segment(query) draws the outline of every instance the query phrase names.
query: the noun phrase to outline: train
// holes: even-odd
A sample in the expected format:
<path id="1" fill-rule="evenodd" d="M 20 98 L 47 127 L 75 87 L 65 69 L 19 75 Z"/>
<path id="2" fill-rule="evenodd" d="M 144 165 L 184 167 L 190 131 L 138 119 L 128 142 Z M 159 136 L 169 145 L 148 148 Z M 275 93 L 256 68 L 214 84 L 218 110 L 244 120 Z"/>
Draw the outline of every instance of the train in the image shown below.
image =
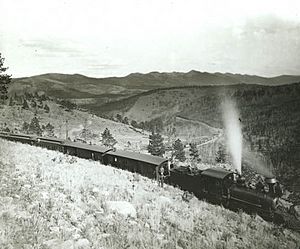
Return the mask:
<path id="1" fill-rule="evenodd" d="M 279 212 L 280 202 L 279 200 L 282 195 L 282 191 L 278 181 L 274 178 L 266 178 L 267 189 L 254 189 L 246 186 L 245 179 L 235 172 L 215 167 L 204 170 L 191 169 L 184 167 L 179 167 L 171 170 L 169 181 L 170 184 L 177 186 L 186 191 L 191 192 L 200 199 L 204 199 L 212 203 L 219 204 L 225 207 L 233 210 L 237 210 L 241 209 L 249 213 L 256 213 L 268 221 L 275 221 L 282 224 L 283 220 L 281 209 Z"/>
<path id="2" fill-rule="evenodd" d="M 152 179 L 157 179 L 159 175 L 159 169 L 164 168 L 165 172 L 169 172 L 168 163 L 168 159 L 156 156 L 134 152 L 129 151 L 117 150 L 109 147 L 89 144 L 80 142 L 76 142 L 52 137 L 41 137 L 33 135 L 23 134 L 17 134 L 4 132 L 0 132 L 0 138 L 12 141 L 19 142 L 62 152 L 63 153 L 81 158 L 99 161 L 103 164 L 130 171 Z"/>
<path id="3" fill-rule="evenodd" d="M 174 167 L 167 158 L 134 152 L 115 149 L 103 146 L 93 145 L 56 138 L 50 137 L 42 137 L 25 134 L 16 134 L 4 132 L 0 132 L 0 138 L 12 141 L 24 143 L 57 151 L 77 157 L 99 161 L 103 164 L 136 173 L 146 177 L 160 181 L 162 178 L 165 183 L 178 187 L 187 193 L 191 193 L 199 199 L 204 199 L 212 203 L 221 205 L 232 210 L 237 210 L 241 209 L 249 213 L 256 213 L 266 220 L 275 222 L 279 224 L 288 224 L 290 228 L 300 231 L 300 221 L 292 224 L 286 221 L 295 220 L 281 205 L 280 200 L 282 193 L 280 185 L 275 178 L 266 178 L 267 189 L 254 189 L 247 187 L 242 176 L 232 171 L 215 167 L 202 170 L 185 167 Z"/>

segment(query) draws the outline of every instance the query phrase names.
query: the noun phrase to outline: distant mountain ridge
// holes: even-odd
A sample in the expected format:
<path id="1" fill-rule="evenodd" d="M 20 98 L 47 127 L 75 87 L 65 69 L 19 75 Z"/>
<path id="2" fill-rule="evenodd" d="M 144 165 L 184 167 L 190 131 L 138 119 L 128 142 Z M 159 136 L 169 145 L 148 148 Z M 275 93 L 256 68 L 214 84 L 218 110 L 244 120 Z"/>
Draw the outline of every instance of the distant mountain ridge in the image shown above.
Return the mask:
<path id="1" fill-rule="evenodd" d="M 146 91 L 161 88 L 188 86 L 221 85 L 244 84 L 280 85 L 300 82 L 300 76 L 286 75 L 268 78 L 254 75 L 247 75 L 227 73 L 209 73 L 192 70 L 186 73 L 178 72 L 163 73 L 157 72 L 152 72 L 144 74 L 140 73 L 133 73 L 123 77 L 94 78 L 78 74 L 68 74 L 50 73 L 28 77 L 16 78 L 13 79 L 14 91 L 20 90 L 43 91 L 54 97 L 67 98 L 91 98 L 105 94 L 117 94 L 129 96 L 135 94 Z"/>

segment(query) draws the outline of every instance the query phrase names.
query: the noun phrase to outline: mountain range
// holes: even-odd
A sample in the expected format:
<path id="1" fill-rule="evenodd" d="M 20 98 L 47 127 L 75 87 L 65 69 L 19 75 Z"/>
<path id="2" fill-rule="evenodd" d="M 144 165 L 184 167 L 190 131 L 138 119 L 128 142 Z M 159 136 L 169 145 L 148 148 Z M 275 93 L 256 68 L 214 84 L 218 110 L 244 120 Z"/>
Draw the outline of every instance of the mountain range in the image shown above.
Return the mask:
<path id="1" fill-rule="evenodd" d="M 300 81 L 300 76 L 285 75 L 269 78 L 259 76 L 225 73 L 209 73 L 192 70 L 186 73 L 178 72 L 165 73 L 153 72 L 144 74 L 138 73 L 133 73 L 123 77 L 93 78 L 78 74 L 64 74 L 52 73 L 39 75 L 30 77 L 16 78 L 13 79 L 13 87 L 11 87 L 11 92 L 27 91 L 32 92 L 41 91 L 50 96 L 58 98 L 69 99 L 79 103 L 103 103 L 121 99 L 127 97 L 143 92 L 155 89 L 188 86 L 226 85 L 243 84 L 280 85 L 294 83 Z"/>

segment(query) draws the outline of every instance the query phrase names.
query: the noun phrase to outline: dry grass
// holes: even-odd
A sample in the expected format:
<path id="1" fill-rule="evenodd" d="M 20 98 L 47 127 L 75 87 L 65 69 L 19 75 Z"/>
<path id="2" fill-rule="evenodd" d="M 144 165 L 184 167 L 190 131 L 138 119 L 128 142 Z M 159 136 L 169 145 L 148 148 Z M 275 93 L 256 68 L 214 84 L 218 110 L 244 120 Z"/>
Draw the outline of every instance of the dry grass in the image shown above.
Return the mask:
<path id="1" fill-rule="evenodd" d="M 40 248 L 44 249 L 67 248 L 194 248 L 279 248 L 298 249 L 300 244 L 300 238 L 299 234 L 273 225 L 256 216 L 252 216 L 242 213 L 235 213 L 218 206 L 212 205 L 194 198 L 189 202 L 182 201 L 182 191 L 169 186 L 162 189 L 153 181 L 91 161 L 75 158 L 56 152 L 21 144 L 0 140 L 0 248 Z M 136 210 L 137 217 L 133 218 L 121 215 L 108 209 L 106 205 L 107 201 L 126 201 L 132 204 Z"/>
<path id="2" fill-rule="evenodd" d="M 87 128 L 92 133 L 91 136 L 86 137 L 87 142 L 91 142 L 95 144 L 101 144 L 101 133 L 107 128 L 109 128 L 112 134 L 117 141 L 116 148 L 122 149 L 124 148 L 138 151 L 145 150 L 148 144 L 149 136 L 148 132 L 141 133 L 133 130 L 127 125 L 98 117 L 87 112 L 79 111 L 81 110 L 66 111 L 53 101 L 43 101 L 50 107 L 51 113 L 45 113 L 44 110 L 37 109 L 37 115 L 40 121 L 40 125 L 45 125 L 49 122 L 55 127 L 54 131 L 56 136 L 62 138 L 66 138 L 66 128 L 68 128 L 68 135 L 72 140 L 79 135 L 83 128 Z M 6 123 L 8 127 L 12 130 L 16 129 L 17 133 L 21 131 L 23 122 L 25 121 L 29 123 L 35 114 L 35 109 L 24 110 L 19 106 L 10 106 L 4 105 L 0 107 L 0 125 Z M 68 120 L 68 125 L 66 125 L 66 120 Z"/>

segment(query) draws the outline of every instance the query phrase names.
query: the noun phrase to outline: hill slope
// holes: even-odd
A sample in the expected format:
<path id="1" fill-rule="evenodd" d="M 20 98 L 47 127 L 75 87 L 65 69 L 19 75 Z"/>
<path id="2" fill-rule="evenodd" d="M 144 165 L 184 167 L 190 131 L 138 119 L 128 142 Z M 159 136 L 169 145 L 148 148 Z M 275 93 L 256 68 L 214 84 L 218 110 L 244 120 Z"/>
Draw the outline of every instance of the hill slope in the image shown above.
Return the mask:
<path id="1" fill-rule="evenodd" d="M 203 248 L 211 249 L 220 248 L 280 248 L 297 249 L 300 243 L 299 234 L 273 225 L 264 221 L 258 217 L 232 212 L 221 207 L 212 205 L 194 198 L 189 203 L 182 200 L 182 191 L 167 186 L 163 189 L 159 188 L 156 183 L 144 178 L 91 161 L 71 157 L 60 153 L 26 145 L 0 140 L 0 203 L 1 207 L 0 218 L 0 233 L 6 235 L 1 237 L 0 244 L 1 248 L 30 248 L 34 247 L 50 249 L 61 248 L 83 248 L 87 249 L 106 248 Z"/>
<path id="2" fill-rule="evenodd" d="M 147 148 L 149 132 L 142 132 L 125 124 L 102 118 L 84 111 L 76 109 L 68 110 L 63 106 L 49 99 L 41 102 L 34 97 L 21 96 L 21 102 L 26 101 L 29 107 L 25 109 L 17 103 L 11 106 L 7 105 L 0 105 L 0 128 L 7 128 L 11 131 L 18 133 L 25 133 L 24 127 L 24 123 L 30 124 L 33 118 L 37 117 L 40 127 L 45 126 L 49 123 L 53 126 L 53 131 L 54 135 L 60 138 L 66 138 L 66 130 L 68 133 L 68 137 L 73 140 L 76 139 L 82 139 L 89 143 L 97 144 L 101 144 L 101 132 L 102 134 L 107 127 L 113 136 L 117 141 L 116 148 L 132 150 L 144 150 Z M 48 114 L 43 107 L 46 105 L 50 108 Z M 32 107 L 32 103 L 37 103 L 42 107 Z M 49 136 L 46 133 L 45 136 Z"/>
<path id="3" fill-rule="evenodd" d="M 249 85 L 214 86 L 159 89 L 140 94 L 123 100 L 103 105 L 99 113 L 114 117 L 118 114 L 131 120 L 134 120 L 138 122 L 151 120 L 156 118 L 160 118 L 166 123 L 174 121 L 173 117 L 181 117 L 187 120 L 203 122 L 212 127 L 223 128 L 221 103 L 225 97 L 231 98 L 237 102 L 237 107 L 240 112 L 240 116 L 245 130 L 255 128 L 255 133 L 262 129 L 261 134 L 264 134 L 266 128 L 273 129 L 283 126 L 296 129 L 299 122 L 300 113 L 300 100 L 299 96 L 300 90 L 300 83 L 273 87 L 269 86 Z M 270 126 L 266 127 L 265 123 L 270 123 Z"/>

